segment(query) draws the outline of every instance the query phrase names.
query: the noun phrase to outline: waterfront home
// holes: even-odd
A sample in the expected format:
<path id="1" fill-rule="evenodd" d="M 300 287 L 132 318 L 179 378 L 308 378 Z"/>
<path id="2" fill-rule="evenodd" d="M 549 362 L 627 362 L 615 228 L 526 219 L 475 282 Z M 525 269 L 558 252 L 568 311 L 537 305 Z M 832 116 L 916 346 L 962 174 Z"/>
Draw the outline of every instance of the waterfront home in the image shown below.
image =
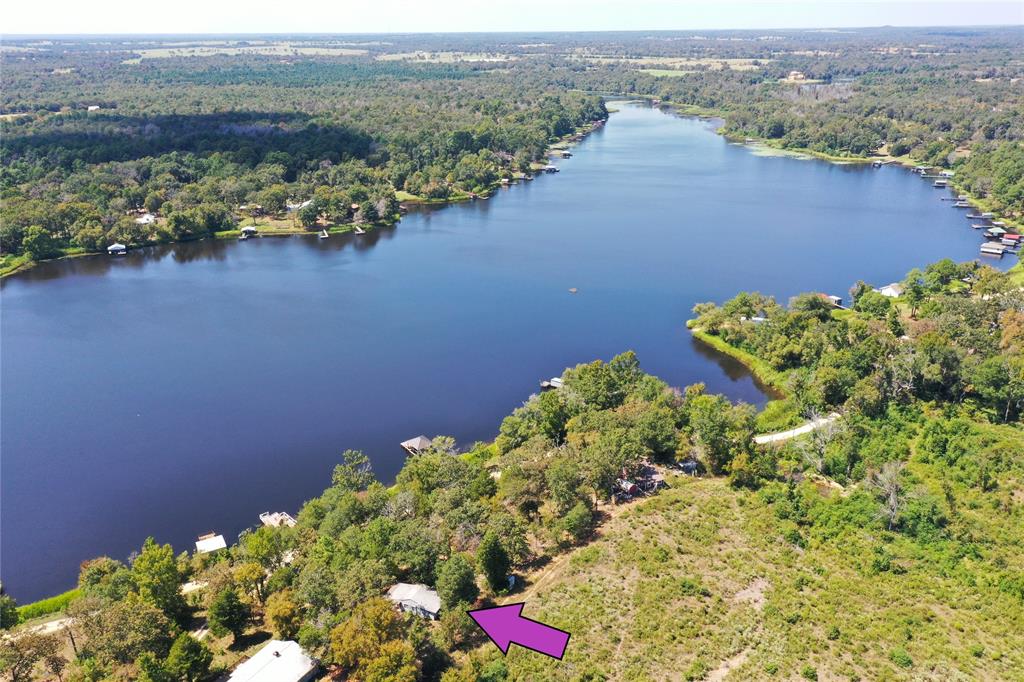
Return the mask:
<path id="1" fill-rule="evenodd" d="M 297 642 L 288 640 L 270 640 L 260 651 L 237 667 L 228 678 L 228 682 L 308 682 L 314 679 L 319 667 L 317 661 L 309 656 Z"/>
<path id="2" fill-rule="evenodd" d="M 108 254 L 113 255 L 126 255 L 127 247 L 123 244 L 119 243 L 115 243 L 107 247 Z"/>
<path id="3" fill-rule="evenodd" d="M 313 200 L 308 200 L 298 203 L 286 203 L 286 208 L 288 212 L 294 212 L 299 210 L 311 204 Z"/>
<path id="4" fill-rule="evenodd" d="M 430 447 L 433 440 L 421 435 L 402 442 L 400 445 L 404 449 L 411 455 L 416 455 Z"/>
<path id="5" fill-rule="evenodd" d="M 225 539 L 222 535 L 211 532 L 210 533 L 200 536 L 195 543 L 197 554 L 204 554 L 213 552 L 227 548 Z"/>
<path id="6" fill-rule="evenodd" d="M 441 602 L 437 592 L 422 584 L 413 584 L 399 583 L 388 589 L 387 598 L 393 602 L 403 611 L 433 620 L 437 620 L 441 607 Z"/>
<path id="7" fill-rule="evenodd" d="M 296 520 L 289 514 L 285 512 L 264 512 L 259 515 L 260 520 L 266 527 L 279 527 L 283 526 L 292 527 L 296 526 Z"/>
<path id="8" fill-rule="evenodd" d="M 883 287 L 873 290 L 877 293 L 890 298 L 896 298 L 902 295 L 903 291 L 903 286 L 898 283 L 892 283 Z"/>

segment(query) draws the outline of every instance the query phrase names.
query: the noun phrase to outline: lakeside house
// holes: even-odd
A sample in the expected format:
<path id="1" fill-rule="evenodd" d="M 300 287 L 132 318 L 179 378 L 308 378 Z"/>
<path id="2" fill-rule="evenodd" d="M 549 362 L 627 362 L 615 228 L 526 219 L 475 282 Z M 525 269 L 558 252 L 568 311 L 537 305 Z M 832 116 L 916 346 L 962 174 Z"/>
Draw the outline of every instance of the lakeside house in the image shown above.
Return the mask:
<path id="1" fill-rule="evenodd" d="M 286 210 L 289 212 L 294 212 L 299 210 L 311 204 L 313 200 L 308 200 L 298 203 L 286 203 Z"/>
<path id="2" fill-rule="evenodd" d="M 314 679 L 320 665 L 305 652 L 297 642 L 288 640 L 271 640 L 257 653 L 237 667 L 228 678 L 228 682 L 308 682 Z"/>
<path id="3" fill-rule="evenodd" d="M 119 243 L 115 243 L 107 247 L 108 254 L 113 255 L 125 255 L 127 251 L 127 247 L 123 244 Z"/>
<path id="4" fill-rule="evenodd" d="M 266 527 L 295 527 L 296 521 L 291 515 L 286 512 L 264 512 L 259 515 L 260 520 Z"/>
<path id="5" fill-rule="evenodd" d="M 432 440 L 424 436 L 421 435 L 402 442 L 400 445 L 404 449 L 411 455 L 416 455 L 432 446 Z"/>
<path id="6" fill-rule="evenodd" d="M 874 289 L 875 292 L 889 298 L 897 298 L 902 295 L 904 289 L 901 283 L 892 283 L 880 288 Z"/>
<path id="7" fill-rule="evenodd" d="M 204 554 L 214 552 L 223 549 L 227 547 L 225 539 L 222 535 L 211 532 L 210 533 L 200 536 L 195 543 L 197 554 Z"/>
<path id="8" fill-rule="evenodd" d="M 441 607 L 440 598 L 436 591 L 432 590 L 425 585 L 415 584 L 397 583 L 388 590 L 387 598 L 393 602 L 403 611 L 434 620 L 438 618 Z"/>

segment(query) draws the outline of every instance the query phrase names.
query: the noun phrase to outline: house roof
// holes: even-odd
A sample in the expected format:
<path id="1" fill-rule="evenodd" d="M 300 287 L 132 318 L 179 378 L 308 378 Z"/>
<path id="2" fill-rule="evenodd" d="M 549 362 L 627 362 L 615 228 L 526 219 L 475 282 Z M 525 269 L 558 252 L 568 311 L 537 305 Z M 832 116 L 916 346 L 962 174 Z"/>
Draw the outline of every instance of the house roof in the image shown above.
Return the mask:
<path id="1" fill-rule="evenodd" d="M 119 243 L 115 243 L 107 247 L 108 252 L 109 251 L 114 250 L 122 250 L 126 249 L 126 245 Z"/>
<path id="2" fill-rule="evenodd" d="M 256 654 L 236 668 L 229 678 L 229 682 L 299 682 L 307 678 L 317 666 L 316 661 L 306 654 L 297 642 L 291 641 L 271 640 Z"/>
<path id="3" fill-rule="evenodd" d="M 430 613 L 435 614 L 439 613 L 441 606 L 440 598 L 436 591 L 432 590 L 425 585 L 415 584 L 398 583 L 389 589 L 387 596 L 392 601 L 399 604 L 420 608 Z"/>

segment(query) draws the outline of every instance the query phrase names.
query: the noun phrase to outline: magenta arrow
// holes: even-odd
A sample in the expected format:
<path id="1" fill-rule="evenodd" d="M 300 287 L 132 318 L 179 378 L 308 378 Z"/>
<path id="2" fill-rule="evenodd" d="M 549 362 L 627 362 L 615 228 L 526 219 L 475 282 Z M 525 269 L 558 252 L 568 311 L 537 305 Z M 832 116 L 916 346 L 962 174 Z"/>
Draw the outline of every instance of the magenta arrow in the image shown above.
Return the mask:
<path id="1" fill-rule="evenodd" d="M 472 610 L 467 612 L 505 655 L 512 643 L 560 660 L 563 656 L 571 634 L 520 615 L 525 603 L 516 603 L 502 606 Z"/>

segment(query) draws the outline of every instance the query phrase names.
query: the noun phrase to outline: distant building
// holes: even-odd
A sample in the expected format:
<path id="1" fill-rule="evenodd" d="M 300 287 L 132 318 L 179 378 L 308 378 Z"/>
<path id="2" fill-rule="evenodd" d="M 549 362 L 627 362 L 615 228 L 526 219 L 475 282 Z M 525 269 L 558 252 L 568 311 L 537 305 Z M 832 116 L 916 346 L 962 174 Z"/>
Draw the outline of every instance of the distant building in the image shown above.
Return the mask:
<path id="1" fill-rule="evenodd" d="M 880 288 L 874 289 L 875 292 L 889 298 L 896 298 L 902 295 L 904 289 L 902 285 L 898 283 L 892 283 Z"/>
<path id="2" fill-rule="evenodd" d="M 433 620 L 437 619 L 441 608 L 440 598 L 436 591 L 429 589 L 426 585 L 399 583 L 388 590 L 387 597 L 404 611 L 423 617 L 429 618 Z"/>
<path id="3" fill-rule="evenodd" d="M 226 543 L 223 535 L 216 534 L 212 532 L 199 537 L 195 544 L 197 553 L 202 554 L 213 552 L 226 548 Z"/>
<path id="4" fill-rule="evenodd" d="M 98 105 L 90 105 L 87 107 L 87 111 L 91 112 L 100 110 L 101 107 Z"/>
<path id="5" fill-rule="evenodd" d="M 156 220 L 156 216 L 151 213 L 144 213 L 143 215 L 135 219 L 136 224 L 146 225 L 154 223 Z"/>
<path id="6" fill-rule="evenodd" d="M 271 640 L 260 651 L 237 667 L 228 678 L 228 682 L 308 682 L 314 679 L 318 669 L 318 663 L 306 653 L 297 642 L 291 641 Z"/>
<path id="7" fill-rule="evenodd" d="M 788 80 L 805 80 L 806 76 L 803 72 L 794 70 L 790 72 L 789 71 Z"/>
<path id="8" fill-rule="evenodd" d="M 119 243 L 115 243 L 107 247 L 108 254 L 113 255 L 123 255 L 127 252 L 127 247 L 123 244 Z"/>
<path id="9" fill-rule="evenodd" d="M 287 203 L 286 206 L 287 211 L 292 212 L 297 211 L 311 204 L 313 200 L 307 200 L 300 203 Z"/>

